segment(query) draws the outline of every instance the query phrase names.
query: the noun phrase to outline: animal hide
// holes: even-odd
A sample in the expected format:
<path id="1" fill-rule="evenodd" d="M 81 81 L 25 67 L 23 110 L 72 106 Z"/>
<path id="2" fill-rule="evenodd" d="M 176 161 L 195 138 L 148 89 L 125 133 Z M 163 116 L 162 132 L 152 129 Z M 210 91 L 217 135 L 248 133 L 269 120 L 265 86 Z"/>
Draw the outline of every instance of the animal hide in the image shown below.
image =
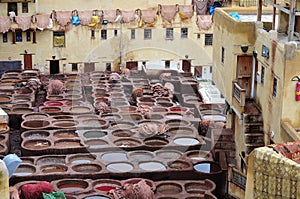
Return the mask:
<path id="1" fill-rule="evenodd" d="M 154 22 L 155 22 L 157 14 L 157 10 L 153 10 L 147 9 L 149 10 L 141 10 L 141 18 L 143 21 L 144 22 L 150 24 Z"/>
<path id="2" fill-rule="evenodd" d="M 122 11 L 122 18 L 124 23 L 128 23 L 135 20 L 135 11 Z"/>
<path id="3" fill-rule="evenodd" d="M 64 26 L 69 25 L 67 24 L 71 22 L 72 12 L 73 11 L 56 11 L 56 19 L 59 25 Z"/>
<path id="4" fill-rule="evenodd" d="M 174 19 L 176 15 L 177 11 L 177 9 L 176 5 L 162 5 L 161 8 L 161 15 L 163 19 L 171 23 Z"/>
<path id="5" fill-rule="evenodd" d="M 24 31 L 28 30 L 31 26 L 31 16 L 16 16 L 15 18 L 16 22 L 18 25 L 21 30 L 22 28 L 22 31 Z"/>
<path id="6" fill-rule="evenodd" d="M 194 13 L 193 9 L 193 5 L 179 5 L 179 12 L 181 19 L 188 19 L 192 17 L 193 15 L 193 11 Z"/>
<path id="7" fill-rule="evenodd" d="M 192 5 L 196 7 L 196 11 L 197 15 L 203 15 L 207 14 L 208 8 L 208 0 L 193 0 Z"/>
<path id="8" fill-rule="evenodd" d="M 11 21 L 9 17 L 10 16 L 0 16 L 0 32 L 4 33 L 7 32 L 8 32 L 8 31 L 11 27 Z"/>
<path id="9" fill-rule="evenodd" d="M 92 20 L 93 12 L 92 10 L 85 10 L 83 11 L 78 11 L 78 15 L 82 25 L 86 25 L 90 24 Z"/>
<path id="10" fill-rule="evenodd" d="M 197 18 L 197 24 L 199 29 L 202 30 L 207 30 L 211 28 L 212 24 L 212 15 L 198 15 Z"/>
<path id="11" fill-rule="evenodd" d="M 107 20 L 108 20 L 109 23 L 113 23 L 115 21 L 116 17 L 116 10 L 103 10 L 103 14 L 104 14 L 103 18 Z"/>
<path id="12" fill-rule="evenodd" d="M 41 15 L 36 15 L 35 18 L 36 18 L 37 28 L 42 29 L 46 29 L 49 23 L 50 14 L 39 14 Z"/>

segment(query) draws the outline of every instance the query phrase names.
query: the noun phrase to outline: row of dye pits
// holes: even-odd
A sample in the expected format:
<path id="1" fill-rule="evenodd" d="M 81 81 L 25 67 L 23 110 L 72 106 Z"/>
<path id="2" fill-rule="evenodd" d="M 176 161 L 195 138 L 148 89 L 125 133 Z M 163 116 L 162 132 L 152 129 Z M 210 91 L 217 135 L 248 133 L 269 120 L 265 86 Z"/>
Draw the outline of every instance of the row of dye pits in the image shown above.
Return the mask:
<path id="1" fill-rule="evenodd" d="M 155 198 L 160 199 L 166 198 L 175 199 L 188 199 L 195 198 L 216 199 L 216 197 L 211 193 L 215 190 L 216 186 L 214 182 L 208 179 L 204 180 L 188 180 L 190 181 L 181 180 L 171 181 L 173 180 L 163 181 L 153 181 L 148 179 L 138 178 L 131 178 L 126 180 L 100 179 L 96 180 L 88 179 L 84 180 L 80 179 L 70 179 L 56 180 L 51 182 L 51 183 L 56 191 L 60 190 L 64 192 L 68 199 L 109 199 L 108 192 L 122 187 L 127 184 L 137 183 L 142 180 L 145 180 L 146 183 L 151 189 L 155 194 Z M 29 183 L 25 181 L 15 185 L 17 189 L 21 189 L 22 185 Z M 39 181 L 31 181 L 31 183 L 36 183 Z"/>
<path id="2" fill-rule="evenodd" d="M 151 113 L 146 117 L 139 113 L 125 113 L 121 114 L 117 113 L 109 114 L 105 114 L 100 117 L 94 114 L 84 114 L 76 116 L 63 114 L 64 115 L 56 115 L 51 117 L 47 114 L 41 113 L 28 113 L 23 117 L 23 121 L 21 125 L 23 128 L 28 130 L 33 129 L 63 128 L 77 128 L 81 127 L 86 128 L 90 127 L 105 128 L 109 125 L 116 128 L 131 128 L 139 124 L 147 122 L 163 123 L 170 126 L 186 126 L 192 124 L 188 121 L 193 117 L 176 113 Z"/>
<path id="3" fill-rule="evenodd" d="M 170 137 L 165 137 L 156 136 L 147 138 L 140 134 L 138 128 L 132 129 L 107 129 L 101 130 L 97 129 L 81 130 L 69 129 L 47 130 L 31 130 L 25 131 L 21 134 L 22 140 L 22 147 L 23 148 L 25 156 L 28 151 L 28 155 L 33 151 L 40 151 L 42 154 L 43 150 L 47 155 L 47 150 L 58 150 L 63 151 L 64 149 L 68 150 L 70 148 L 74 149 L 76 153 L 76 148 L 80 149 L 85 148 L 91 151 L 111 150 L 115 148 L 140 148 L 147 147 L 145 148 L 170 147 L 191 147 L 202 146 L 209 142 L 209 138 L 204 137 L 198 134 L 196 128 L 192 126 L 172 126 L 167 128 L 166 132 Z"/>
<path id="4" fill-rule="evenodd" d="M 151 151 L 140 150 L 128 152 L 124 151 L 115 151 L 99 153 L 63 155 L 56 155 L 34 156 L 22 157 L 22 163 L 13 175 L 13 178 L 39 176 L 43 178 L 48 175 L 55 175 L 55 176 L 68 174 L 72 173 L 72 176 L 85 174 L 88 175 L 92 174 L 121 173 L 134 172 L 132 173 L 155 172 L 161 172 L 174 170 L 176 171 L 193 170 L 204 173 L 218 172 L 220 169 L 212 160 L 212 155 L 209 151 L 197 150 L 188 151 L 184 153 L 176 150 L 163 150 Z"/>

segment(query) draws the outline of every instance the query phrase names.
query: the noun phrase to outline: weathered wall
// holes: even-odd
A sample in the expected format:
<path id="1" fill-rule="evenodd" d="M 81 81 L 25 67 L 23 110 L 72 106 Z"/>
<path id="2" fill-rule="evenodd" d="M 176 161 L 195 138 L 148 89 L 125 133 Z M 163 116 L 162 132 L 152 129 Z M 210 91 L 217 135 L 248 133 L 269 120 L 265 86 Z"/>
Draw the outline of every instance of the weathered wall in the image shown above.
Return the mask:
<path id="1" fill-rule="evenodd" d="M 76 27 L 70 24 L 65 28 L 57 25 L 52 30 L 36 31 L 37 43 L 22 41 L 12 45 L 12 33 L 8 32 L 8 43 L 0 43 L 1 50 L 0 55 L 0 60 L 6 60 L 10 57 L 11 60 L 24 60 L 20 53 L 24 53 L 24 49 L 28 49 L 29 53 L 34 53 L 33 58 L 33 64 L 38 68 L 43 67 L 49 70 L 49 60 L 54 55 L 58 58 L 63 57 L 67 59 L 61 62 L 61 67 L 60 71 L 63 71 L 62 65 L 66 65 L 66 72 L 70 72 L 71 68 L 70 62 L 96 62 L 96 70 L 105 70 L 105 63 L 109 62 L 112 63 L 112 69 L 117 69 L 120 58 L 120 33 L 121 27 L 119 23 L 96 27 L 95 30 L 95 38 L 91 38 L 91 28 L 81 25 Z M 205 65 L 211 65 L 212 61 L 212 46 L 204 46 L 205 33 L 212 33 L 212 29 L 205 31 L 200 31 L 196 24 L 196 17 L 195 15 L 189 20 L 183 23 L 180 18 L 178 13 L 172 25 L 174 29 L 174 40 L 165 40 L 166 29 L 160 16 L 152 30 L 152 40 L 144 40 L 144 28 L 139 28 L 137 23 L 125 24 L 122 25 L 122 62 L 124 66 L 126 61 L 146 61 L 159 62 L 163 60 L 171 60 L 173 66 L 179 64 L 181 69 L 181 60 L 184 59 L 186 54 L 192 61 L 192 66 Z M 29 3 L 29 11 L 28 15 L 39 13 L 49 13 L 53 10 L 70 10 L 117 9 L 134 10 L 138 8 L 143 9 L 153 7 L 157 7 L 159 3 L 163 5 L 180 4 L 191 4 L 191 0 L 179 0 L 171 3 L 167 3 L 162 0 L 156 1 L 152 0 L 132 1 L 127 1 L 121 5 L 118 0 L 90 1 L 71 0 L 63 1 L 55 0 L 50 2 L 46 0 L 39 0 L 34 3 Z M 66 29 L 66 47 L 53 48 L 53 30 L 59 30 Z M 180 31 L 182 27 L 188 28 L 188 38 L 184 39 L 180 37 Z M 0 4 L 1 15 L 6 15 L 7 8 L 5 3 Z M 101 40 L 101 29 L 107 29 L 107 40 Z M 130 29 L 136 29 L 136 39 L 132 40 L 130 37 Z M 118 30 L 118 36 L 114 37 L 114 30 Z M 198 33 L 201 34 L 200 38 L 196 38 Z M 25 32 L 23 36 L 25 39 Z"/>

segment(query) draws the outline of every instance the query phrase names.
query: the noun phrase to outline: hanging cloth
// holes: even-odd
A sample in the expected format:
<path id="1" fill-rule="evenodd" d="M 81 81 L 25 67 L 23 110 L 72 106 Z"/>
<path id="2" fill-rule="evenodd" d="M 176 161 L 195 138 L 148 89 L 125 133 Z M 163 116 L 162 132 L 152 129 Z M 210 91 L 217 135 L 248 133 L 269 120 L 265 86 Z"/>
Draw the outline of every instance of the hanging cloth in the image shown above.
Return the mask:
<path id="1" fill-rule="evenodd" d="M 68 23 L 70 23 L 72 15 L 72 11 L 56 11 L 56 19 L 59 25 L 64 26 L 68 25 Z"/>
<path id="2" fill-rule="evenodd" d="M 192 5 L 196 7 L 196 14 L 199 15 L 203 15 L 207 14 L 208 8 L 208 0 L 193 0 L 192 3 Z"/>
<path id="3" fill-rule="evenodd" d="M 11 27 L 11 21 L 9 16 L 0 16 L 0 32 L 4 33 L 9 31 L 9 30 Z"/>
<path id="4" fill-rule="evenodd" d="M 116 10 L 103 10 L 103 16 L 104 14 L 103 19 L 109 20 L 107 21 L 110 23 L 111 23 L 115 22 L 116 16 L 117 18 L 116 14 Z"/>
<path id="5" fill-rule="evenodd" d="M 38 14 L 40 15 L 35 15 L 36 20 L 36 24 L 37 28 L 41 30 L 46 29 L 49 23 L 50 14 Z"/>
<path id="6" fill-rule="evenodd" d="M 144 23 L 151 24 L 155 22 L 156 20 L 157 14 L 157 10 L 147 9 L 149 10 L 141 10 L 141 18 Z"/>
<path id="7" fill-rule="evenodd" d="M 183 20 L 191 18 L 193 15 L 193 5 L 181 5 L 177 6 L 179 7 L 179 14 L 181 19 Z"/>
<path id="8" fill-rule="evenodd" d="M 89 27 L 93 27 L 97 25 L 98 23 L 99 17 L 97 16 L 92 16 L 92 19 L 90 24 L 88 24 Z"/>
<path id="9" fill-rule="evenodd" d="M 122 17 L 123 23 L 127 23 L 131 22 L 135 20 L 135 11 L 122 11 Z"/>
<path id="10" fill-rule="evenodd" d="M 72 11 L 72 24 L 76 26 L 80 25 L 81 22 L 79 18 L 77 10 L 73 10 L 75 11 Z"/>
<path id="11" fill-rule="evenodd" d="M 22 28 L 22 31 L 24 31 L 28 30 L 31 26 L 31 16 L 16 16 L 15 18 L 16 22 L 18 25 L 21 30 Z"/>
<path id="12" fill-rule="evenodd" d="M 86 25 L 90 24 L 92 20 L 93 12 L 92 10 L 86 10 L 82 11 L 78 11 L 78 15 L 80 19 L 82 25 Z"/>
<path id="13" fill-rule="evenodd" d="M 202 30 L 209 30 L 212 26 L 212 15 L 198 15 L 197 18 L 197 24 L 199 29 Z"/>
<path id="14" fill-rule="evenodd" d="M 174 19 L 176 15 L 177 11 L 177 6 L 175 5 L 161 5 L 161 15 L 163 19 L 171 23 Z"/>

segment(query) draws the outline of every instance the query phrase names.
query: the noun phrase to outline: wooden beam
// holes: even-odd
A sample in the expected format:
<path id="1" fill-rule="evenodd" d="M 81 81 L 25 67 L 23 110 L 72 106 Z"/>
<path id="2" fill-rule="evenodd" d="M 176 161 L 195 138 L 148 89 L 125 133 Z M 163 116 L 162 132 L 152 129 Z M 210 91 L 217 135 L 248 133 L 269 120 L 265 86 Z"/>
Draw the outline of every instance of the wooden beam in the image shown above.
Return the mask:
<path id="1" fill-rule="evenodd" d="M 258 3 L 257 19 L 257 21 L 261 21 L 262 17 L 262 0 L 259 0 Z"/>
<path id="2" fill-rule="evenodd" d="M 294 32 L 295 22 L 296 4 L 296 0 L 291 0 L 290 7 L 289 23 L 288 32 L 288 41 L 292 41 L 294 37 Z"/>

